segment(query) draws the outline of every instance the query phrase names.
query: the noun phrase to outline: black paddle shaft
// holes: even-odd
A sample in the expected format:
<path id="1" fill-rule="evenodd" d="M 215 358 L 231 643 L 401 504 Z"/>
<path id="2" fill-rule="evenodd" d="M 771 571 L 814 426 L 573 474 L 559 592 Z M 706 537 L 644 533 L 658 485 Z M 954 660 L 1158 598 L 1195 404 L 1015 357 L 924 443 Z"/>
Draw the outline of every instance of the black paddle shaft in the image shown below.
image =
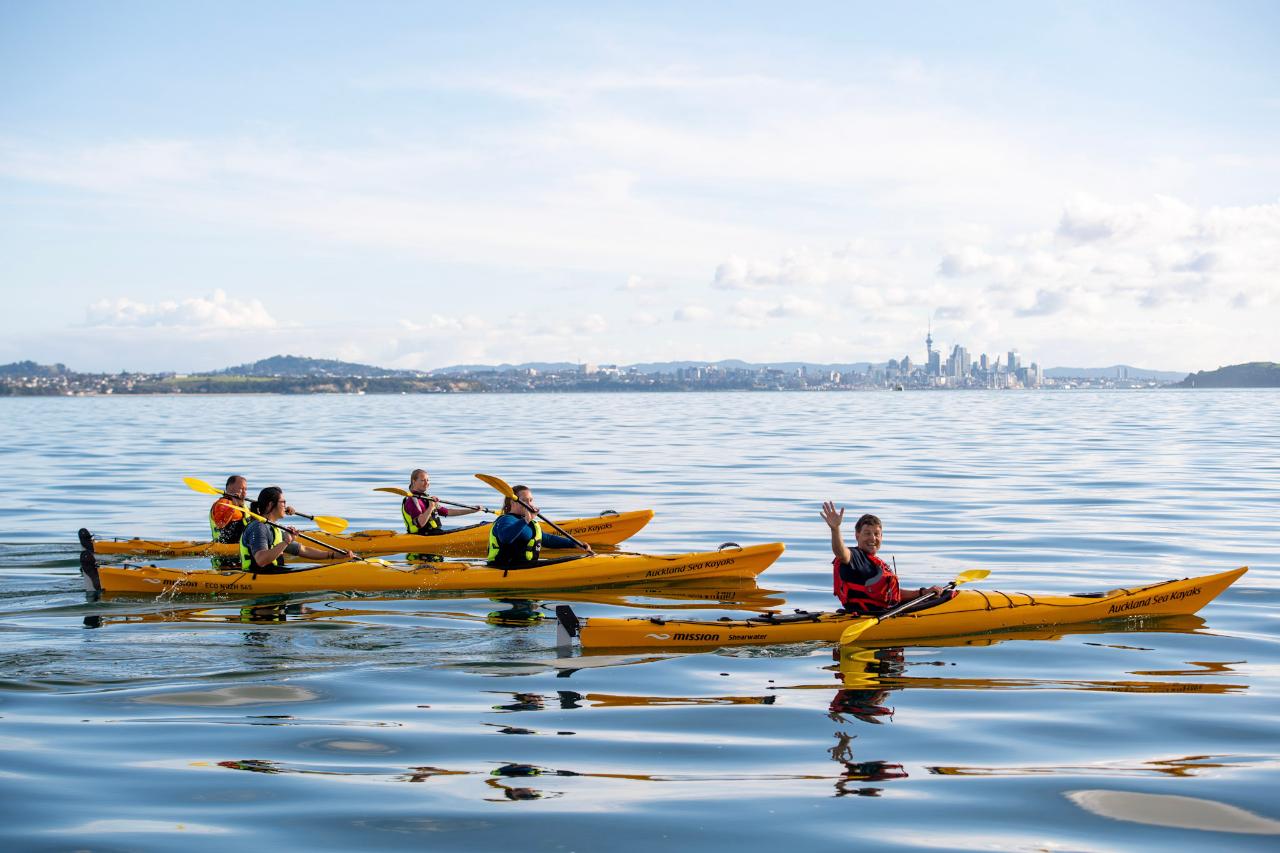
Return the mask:
<path id="1" fill-rule="evenodd" d="M 942 592 L 953 590 L 957 584 L 953 581 L 946 586 L 940 591 L 931 590 L 927 593 L 910 600 L 876 617 L 877 619 L 882 620 L 889 618 L 918 605 L 920 603 L 936 597 Z"/>

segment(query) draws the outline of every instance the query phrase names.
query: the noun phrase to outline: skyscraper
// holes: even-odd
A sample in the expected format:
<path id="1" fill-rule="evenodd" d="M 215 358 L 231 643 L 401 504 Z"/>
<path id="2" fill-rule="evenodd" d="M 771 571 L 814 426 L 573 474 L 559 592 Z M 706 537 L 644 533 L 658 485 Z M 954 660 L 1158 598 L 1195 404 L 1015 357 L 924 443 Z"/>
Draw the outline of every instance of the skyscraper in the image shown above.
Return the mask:
<path id="1" fill-rule="evenodd" d="M 940 353 L 937 358 L 933 349 L 933 341 L 931 333 L 931 318 L 929 319 L 926 340 L 927 353 L 925 362 L 926 370 L 929 375 L 939 375 L 940 369 Z"/>

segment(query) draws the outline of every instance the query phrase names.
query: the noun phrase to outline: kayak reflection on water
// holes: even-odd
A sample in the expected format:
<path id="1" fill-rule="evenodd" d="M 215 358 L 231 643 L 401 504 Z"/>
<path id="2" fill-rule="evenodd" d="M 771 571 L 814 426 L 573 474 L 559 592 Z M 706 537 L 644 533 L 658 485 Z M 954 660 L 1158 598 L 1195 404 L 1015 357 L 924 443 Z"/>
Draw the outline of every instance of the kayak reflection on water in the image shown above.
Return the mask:
<path id="1" fill-rule="evenodd" d="M 837 692 L 830 705 L 828 716 L 835 722 L 846 723 L 845 714 L 871 724 L 882 724 L 881 717 L 893 717 L 894 710 L 884 704 L 892 689 L 884 686 L 881 678 L 902 676 L 906 669 L 904 647 L 869 649 L 846 647 L 843 651 L 837 647 L 832 654 L 839 662 L 839 668 L 835 675 L 845 686 Z"/>
<path id="2" fill-rule="evenodd" d="M 829 706 L 828 717 L 837 723 L 847 723 L 850 716 L 865 723 L 881 725 L 884 717 L 892 718 L 894 710 L 885 703 L 892 689 L 884 686 L 880 679 L 902 675 L 905 671 L 905 653 L 902 647 L 867 649 L 847 647 L 842 651 L 839 647 L 833 652 L 840 664 L 836 677 L 846 686 L 835 694 Z M 828 751 L 832 759 L 843 766 L 842 774 L 835 784 L 836 796 L 880 796 L 883 789 L 876 787 L 854 787 L 854 782 L 871 782 L 907 778 L 903 765 L 880 760 L 856 761 L 851 745 L 852 736 L 847 731 L 838 731 L 834 733 L 837 743 Z"/>

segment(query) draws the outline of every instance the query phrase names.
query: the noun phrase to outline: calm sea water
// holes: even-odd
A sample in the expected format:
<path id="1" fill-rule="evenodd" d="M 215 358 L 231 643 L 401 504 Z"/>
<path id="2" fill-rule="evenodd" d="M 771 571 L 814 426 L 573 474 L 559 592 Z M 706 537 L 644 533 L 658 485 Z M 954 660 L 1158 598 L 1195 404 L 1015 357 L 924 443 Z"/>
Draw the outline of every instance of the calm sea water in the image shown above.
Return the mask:
<path id="1" fill-rule="evenodd" d="M 1275 849 L 1280 843 L 1280 393 L 1272 391 L 1153 392 L 713 394 L 508 396 L 99 398 L 0 400 L 0 843 L 17 850 L 434 849 L 640 850 L 661 847 L 1032 850 Z M 552 624 L 498 628 L 483 621 L 499 604 L 484 598 L 312 594 L 279 599 L 91 600 L 81 589 L 74 532 L 202 539 L 208 499 L 184 488 L 181 478 L 248 474 L 251 490 L 278 483 L 301 511 L 349 517 L 354 528 L 398 525 L 396 501 L 371 487 L 404 484 L 415 466 L 431 470 L 433 491 L 447 499 L 493 503 L 495 494 L 470 475 L 479 471 L 534 485 L 541 505 L 555 518 L 652 506 L 658 516 L 628 547 L 658 553 L 781 539 L 789 550 L 761 579 L 776 607 L 830 608 L 830 556 L 818 505 L 824 497 L 885 519 L 885 548 L 909 586 L 944 581 L 970 566 L 992 569 L 984 589 L 1082 592 L 1250 566 L 1250 573 L 1195 617 L 1100 629 L 999 635 L 880 651 L 840 670 L 828 645 L 800 644 L 697 654 L 557 657 Z M 721 613 L 706 597 L 572 597 L 584 614 Z"/>

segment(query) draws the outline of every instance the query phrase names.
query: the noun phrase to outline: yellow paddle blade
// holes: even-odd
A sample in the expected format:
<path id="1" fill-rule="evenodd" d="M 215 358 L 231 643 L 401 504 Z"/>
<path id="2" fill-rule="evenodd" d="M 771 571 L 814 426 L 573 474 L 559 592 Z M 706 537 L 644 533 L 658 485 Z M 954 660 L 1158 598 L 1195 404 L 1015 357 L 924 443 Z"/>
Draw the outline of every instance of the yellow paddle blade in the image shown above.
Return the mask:
<path id="1" fill-rule="evenodd" d="M 990 570 L 980 569 L 973 569 L 962 572 L 955 578 L 954 583 L 957 585 L 983 579 L 990 575 Z"/>
<path id="2" fill-rule="evenodd" d="M 504 481 L 496 476 L 484 474 L 475 474 L 474 476 L 487 484 L 502 494 L 509 499 L 515 499 L 516 495 L 510 486 Z"/>
<path id="3" fill-rule="evenodd" d="M 402 497 L 409 497 L 413 496 L 412 493 L 407 490 L 395 487 L 376 487 L 372 490 L 398 495 Z"/>
<path id="4" fill-rule="evenodd" d="M 839 641 L 841 645 L 849 644 L 855 640 L 863 633 L 871 627 L 878 623 L 880 619 L 873 617 L 868 617 L 858 620 L 852 623 L 843 630 Z"/>
<path id="5" fill-rule="evenodd" d="M 224 493 L 221 490 L 200 479 L 192 477 L 184 477 L 183 482 L 194 491 L 206 494 L 220 496 Z"/>
<path id="6" fill-rule="evenodd" d="M 234 510 L 238 511 L 241 515 L 255 519 L 259 521 L 268 521 L 264 517 L 253 512 L 246 507 L 233 506 Z"/>
<path id="7" fill-rule="evenodd" d="M 334 534 L 341 533 L 349 526 L 349 522 L 345 519 L 337 517 L 316 516 L 312 519 L 320 529 L 326 532 Z"/>

